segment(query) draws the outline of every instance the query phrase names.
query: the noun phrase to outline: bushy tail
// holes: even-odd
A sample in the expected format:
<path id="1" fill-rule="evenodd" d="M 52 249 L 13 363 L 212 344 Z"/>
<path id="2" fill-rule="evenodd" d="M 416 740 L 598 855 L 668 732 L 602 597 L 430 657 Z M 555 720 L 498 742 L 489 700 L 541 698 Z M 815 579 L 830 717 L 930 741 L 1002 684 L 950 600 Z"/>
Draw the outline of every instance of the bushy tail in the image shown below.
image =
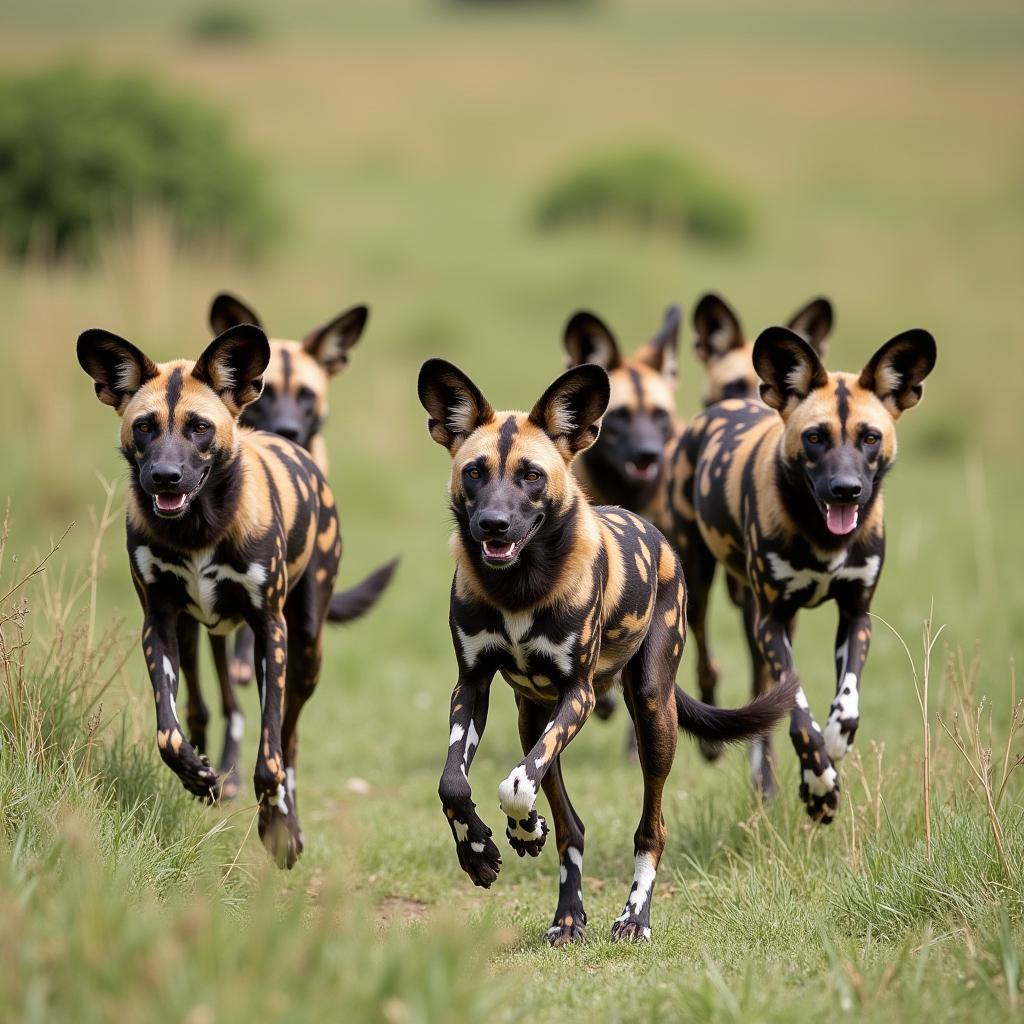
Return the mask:
<path id="1" fill-rule="evenodd" d="M 676 685 L 675 692 L 677 715 L 680 728 L 705 741 L 725 743 L 743 740 L 766 732 L 792 709 L 799 683 L 795 678 L 786 683 L 759 695 L 743 707 L 732 709 L 717 708 L 694 699 Z"/>
<path id="2" fill-rule="evenodd" d="M 396 558 L 372 573 L 365 579 L 354 587 L 334 593 L 331 598 L 327 616 L 327 620 L 332 623 L 347 623 L 359 618 L 372 608 L 391 581 L 400 559 Z"/>

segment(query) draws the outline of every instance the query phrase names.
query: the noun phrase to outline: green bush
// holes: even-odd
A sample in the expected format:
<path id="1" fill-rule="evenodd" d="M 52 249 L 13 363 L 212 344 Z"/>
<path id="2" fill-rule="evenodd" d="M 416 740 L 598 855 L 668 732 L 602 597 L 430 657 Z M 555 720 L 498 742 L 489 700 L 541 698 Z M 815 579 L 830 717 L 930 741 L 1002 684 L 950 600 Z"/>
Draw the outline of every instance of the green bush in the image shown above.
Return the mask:
<path id="1" fill-rule="evenodd" d="M 257 42 L 267 35 L 266 25 L 258 14 L 252 10 L 238 5 L 216 4 L 195 12 L 187 25 L 187 35 L 197 42 L 220 44 L 235 44 Z"/>
<path id="2" fill-rule="evenodd" d="M 751 233 L 751 216 L 747 202 L 730 186 L 701 168 L 694 160 L 656 149 L 636 149 L 585 160 L 562 174 L 546 189 L 536 207 L 536 219 L 542 227 L 550 228 L 581 223 L 623 222 L 642 231 L 665 231 L 699 241 L 725 245 L 741 244 Z"/>
<path id="3" fill-rule="evenodd" d="M 250 251 L 268 240 L 274 221 L 261 166 L 236 143 L 225 116 L 195 99 L 171 92 L 141 74 L 101 73 L 80 65 L 61 64 L 38 72 L 0 77 L 0 243 L 21 256 L 34 247 L 51 253 L 90 256 L 104 233 L 130 219 L 136 209 L 154 207 L 166 213 L 182 238 L 216 237 Z"/>

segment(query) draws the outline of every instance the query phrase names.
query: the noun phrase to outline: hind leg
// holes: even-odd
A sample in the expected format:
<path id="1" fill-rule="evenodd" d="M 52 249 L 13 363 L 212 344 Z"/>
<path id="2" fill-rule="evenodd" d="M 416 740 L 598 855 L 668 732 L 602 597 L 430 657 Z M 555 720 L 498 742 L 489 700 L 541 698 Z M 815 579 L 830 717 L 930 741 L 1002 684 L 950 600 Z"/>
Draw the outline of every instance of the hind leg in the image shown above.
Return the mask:
<path id="1" fill-rule="evenodd" d="M 210 646 L 219 683 L 225 730 L 221 756 L 218 767 L 219 798 L 224 800 L 233 799 L 240 789 L 241 781 L 238 767 L 240 759 L 240 745 L 244 735 L 244 716 L 238 703 L 232 678 L 229 672 L 227 652 L 228 648 L 228 637 L 210 635 Z"/>
<path id="2" fill-rule="evenodd" d="M 742 602 L 744 627 L 752 666 L 752 695 L 757 696 L 771 687 L 771 673 L 758 644 L 756 632 L 756 605 L 752 591 L 747 589 L 735 596 Z M 751 740 L 749 748 L 749 757 L 752 783 L 766 800 L 774 797 L 777 791 L 777 778 L 775 758 L 770 732 Z"/>
<path id="3" fill-rule="evenodd" d="M 254 661 L 254 648 L 255 638 L 252 630 L 243 625 L 238 631 L 236 637 L 234 651 L 229 663 L 229 671 L 233 685 L 248 686 L 252 680 Z"/>
<path id="4" fill-rule="evenodd" d="M 682 560 L 687 590 L 687 622 L 697 648 L 697 678 L 700 697 L 704 703 L 714 706 L 716 702 L 716 689 L 719 676 L 719 666 L 711 651 L 706 634 L 706 621 L 711 586 L 714 578 L 716 563 L 714 556 L 698 535 L 691 535 L 686 546 L 686 553 Z M 722 752 L 722 744 L 700 739 L 699 745 L 702 755 L 709 761 L 715 761 Z"/>
<path id="5" fill-rule="evenodd" d="M 674 759 L 678 734 L 673 682 L 678 661 L 666 651 L 657 651 L 658 643 L 649 638 L 623 672 L 625 700 L 636 727 L 639 757 L 644 779 L 643 811 L 634 838 L 634 878 L 622 913 L 613 924 L 611 934 L 614 941 L 649 941 L 651 937 L 650 909 L 657 870 L 665 847 L 667 835 L 662 809 L 663 790 Z"/>
<path id="6" fill-rule="evenodd" d="M 188 615 L 183 614 L 178 616 L 176 628 L 181 672 L 184 678 L 188 701 L 186 715 L 190 743 L 195 750 L 201 754 L 207 752 L 206 736 L 209 717 L 209 711 L 201 693 L 199 671 L 198 642 L 199 624 Z"/>
<path id="7" fill-rule="evenodd" d="M 586 914 L 583 907 L 582 886 L 582 874 L 584 843 L 584 826 L 572 805 L 566 792 L 560 769 L 560 758 L 556 758 L 541 783 L 545 795 L 548 801 L 554 826 L 560 866 L 560 876 L 558 902 L 552 924 L 546 933 L 547 941 L 553 946 L 558 947 L 585 940 Z M 525 754 L 540 740 L 547 722 L 547 713 L 543 707 L 521 697 L 517 697 L 520 739 Z M 518 849 L 522 857 L 527 850 Z"/>

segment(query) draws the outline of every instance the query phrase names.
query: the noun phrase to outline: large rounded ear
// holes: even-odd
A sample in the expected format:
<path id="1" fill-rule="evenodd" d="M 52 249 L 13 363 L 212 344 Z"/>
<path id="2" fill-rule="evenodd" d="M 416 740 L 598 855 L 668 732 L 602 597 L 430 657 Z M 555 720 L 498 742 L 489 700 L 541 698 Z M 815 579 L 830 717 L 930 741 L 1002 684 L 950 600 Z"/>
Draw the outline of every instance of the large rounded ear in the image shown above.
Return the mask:
<path id="1" fill-rule="evenodd" d="M 786 327 L 769 327 L 761 333 L 754 345 L 753 354 L 754 369 L 763 382 L 760 388 L 761 397 L 767 405 L 785 414 L 791 404 L 801 401 L 813 390 L 828 384 L 828 375 L 815 352 L 803 338 Z"/>
<path id="2" fill-rule="evenodd" d="M 418 380 L 418 397 L 428 413 L 428 430 L 435 441 L 448 449 L 453 455 L 474 430 L 494 419 L 494 411 L 475 384 L 457 367 L 443 359 L 433 358 L 426 361 L 421 368 Z"/>
<path id="3" fill-rule="evenodd" d="M 935 366 L 937 356 L 936 341 L 930 333 L 922 329 L 911 329 L 896 336 L 882 346 L 863 369 L 859 379 L 860 385 L 874 392 L 887 407 L 894 418 L 898 418 L 903 411 L 917 404 L 923 395 L 923 382 Z"/>
<path id="4" fill-rule="evenodd" d="M 610 396 L 610 385 L 607 373 L 600 367 L 590 363 L 567 370 L 548 388 L 532 409 L 528 419 L 547 433 L 568 461 L 580 452 L 590 447 L 599 437 L 600 421 L 607 408 Z"/>
<path id="5" fill-rule="evenodd" d="M 674 386 L 678 378 L 678 347 L 679 333 L 682 317 L 681 308 L 674 304 L 667 307 L 662 324 L 655 336 L 636 351 L 634 358 L 660 373 Z"/>
<path id="6" fill-rule="evenodd" d="M 622 361 L 620 351 L 614 335 L 608 326 L 596 315 L 588 311 L 579 311 L 571 316 L 564 330 L 564 346 L 569 357 L 568 362 L 570 367 L 593 364 L 598 366 L 609 372 L 619 367 Z"/>
<path id="7" fill-rule="evenodd" d="M 327 323 L 309 332 L 303 340 L 304 349 L 318 361 L 329 375 L 333 375 L 341 371 L 349 361 L 349 350 L 357 343 L 365 328 L 369 314 L 369 308 L 364 305 L 357 305 L 347 310 Z"/>
<path id="8" fill-rule="evenodd" d="M 244 324 L 251 324 L 261 328 L 263 325 L 255 312 L 238 298 L 228 293 L 219 293 L 212 302 L 209 313 L 209 323 L 215 336 L 220 335 L 232 327 Z"/>
<path id="9" fill-rule="evenodd" d="M 131 397 L 149 380 L 158 375 L 159 370 L 156 364 L 131 343 L 120 337 L 102 329 L 90 329 L 81 334 L 77 343 L 77 357 L 81 366 L 93 379 L 97 397 L 103 403 L 112 406 L 120 415 Z"/>
<path id="10" fill-rule="evenodd" d="M 707 293 L 700 298 L 694 311 L 693 320 L 695 332 L 694 349 L 699 359 L 705 363 L 730 351 L 743 346 L 745 339 L 739 318 L 729 305 L 716 293 Z"/>
<path id="11" fill-rule="evenodd" d="M 250 324 L 242 324 L 230 328 L 212 341 L 196 362 L 192 375 L 215 390 L 231 413 L 237 417 L 244 407 L 258 399 L 263 389 L 263 376 L 270 359 L 270 347 L 266 336 L 260 328 Z"/>
<path id="12" fill-rule="evenodd" d="M 833 328 L 834 318 L 832 305 L 826 297 L 816 297 L 792 315 L 786 326 L 806 339 L 820 359 L 824 360 L 828 349 L 827 338 Z"/>

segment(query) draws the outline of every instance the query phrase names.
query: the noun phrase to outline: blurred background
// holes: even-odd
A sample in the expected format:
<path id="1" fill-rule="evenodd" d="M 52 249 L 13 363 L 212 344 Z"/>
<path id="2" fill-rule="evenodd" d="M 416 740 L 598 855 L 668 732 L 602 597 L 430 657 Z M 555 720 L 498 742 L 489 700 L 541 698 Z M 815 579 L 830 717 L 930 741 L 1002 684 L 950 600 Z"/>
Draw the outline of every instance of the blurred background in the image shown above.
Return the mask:
<path id="1" fill-rule="evenodd" d="M 414 383 L 422 359 L 439 354 L 462 364 L 497 408 L 528 407 L 564 365 L 561 332 L 571 312 L 586 306 L 603 316 L 628 350 L 650 337 L 670 301 L 684 307 L 679 413 L 697 411 L 702 370 L 691 352 L 690 316 L 698 295 L 713 288 L 735 307 L 750 338 L 819 293 L 830 296 L 838 316 L 827 361 L 831 369 L 858 370 L 885 340 L 908 327 L 925 327 L 937 337 L 940 357 L 923 402 L 899 423 L 900 459 L 886 486 L 889 552 L 874 609 L 918 646 L 919 629 L 931 606 L 950 646 L 984 651 L 979 687 L 1006 717 L 1009 657 L 1024 653 L 1022 341 L 1024 237 L 1024 8 L 1014 0 L 777 0 L 535 0 L 423 0 L 139 3 L 126 0 L 4 0 L 0 21 L 0 497 L 10 500 L 11 547 L 24 561 L 76 522 L 55 562 L 70 580 L 90 562 L 104 481 L 125 481 L 114 413 L 98 403 L 73 354 L 79 332 L 99 325 L 129 338 L 157 360 L 197 356 L 209 338 L 205 313 L 216 291 L 236 291 L 277 336 L 295 338 L 357 301 L 371 305 L 371 320 L 345 375 L 333 383 L 326 435 L 346 545 L 341 584 L 350 584 L 395 553 L 404 559 L 394 586 L 368 620 L 330 637 L 322 689 L 303 727 L 307 858 L 282 884 L 314 893 L 325 861 L 358 859 L 355 886 L 407 909 L 477 899 L 459 873 L 435 803 L 454 665 L 447 628 L 447 455 L 428 438 Z M 590 873 L 616 882 L 594 900 L 610 915 L 627 877 L 640 776 L 621 760 L 623 719 L 593 724 L 567 754 L 569 780 L 596 839 Z M 710 769 L 684 744 L 670 786 L 671 858 L 711 856 L 750 804 L 741 752 Z M 899 753 L 921 726 L 904 650 L 880 625 L 866 672 L 858 746 L 884 740 Z M 97 598 L 102 626 L 120 621 L 129 659 L 107 706 L 127 707 L 149 749 L 151 699 L 135 640 L 139 618 L 117 522 L 94 553 L 105 565 Z M 555 867 L 507 860 L 497 900 L 533 941 L 546 918 Z M 832 695 L 832 609 L 802 618 L 796 657 L 819 717 Z M 489 815 L 498 781 L 519 758 L 511 700 L 500 692 L 474 774 Z M 713 608 L 724 704 L 747 698 L 747 670 L 738 625 L 720 590 Z M 781 734 L 784 825 L 804 844 L 788 743 Z M 894 778 L 917 777 L 910 753 Z M 693 691 L 690 656 L 680 678 Z M 733 803 L 719 803 L 723 776 Z"/>

